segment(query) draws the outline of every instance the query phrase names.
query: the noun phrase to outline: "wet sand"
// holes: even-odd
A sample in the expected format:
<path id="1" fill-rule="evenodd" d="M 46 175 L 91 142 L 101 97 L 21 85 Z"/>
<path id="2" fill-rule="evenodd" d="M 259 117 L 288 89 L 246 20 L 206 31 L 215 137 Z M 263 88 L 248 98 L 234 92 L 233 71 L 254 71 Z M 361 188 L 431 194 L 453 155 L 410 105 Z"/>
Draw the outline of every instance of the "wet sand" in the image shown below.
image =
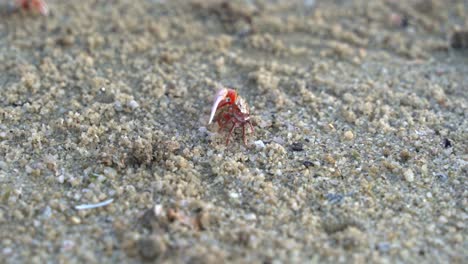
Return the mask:
<path id="1" fill-rule="evenodd" d="M 468 41 L 455 33 L 468 30 L 468 4 L 464 1 L 365 1 L 143 1 L 48 1 L 52 13 L 47 17 L 24 12 L 12 12 L 4 0 L 0 20 L 0 258 L 7 263 L 81 262 L 98 263 L 157 261 L 168 263 L 338 263 L 398 263 L 467 263 L 467 222 L 468 102 Z M 255 129 L 244 146 L 240 129 L 226 147 L 226 132 L 207 124 L 212 101 L 219 85 L 234 87 L 249 104 Z M 110 205 L 78 211 L 75 206 L 109 201 Z"/>

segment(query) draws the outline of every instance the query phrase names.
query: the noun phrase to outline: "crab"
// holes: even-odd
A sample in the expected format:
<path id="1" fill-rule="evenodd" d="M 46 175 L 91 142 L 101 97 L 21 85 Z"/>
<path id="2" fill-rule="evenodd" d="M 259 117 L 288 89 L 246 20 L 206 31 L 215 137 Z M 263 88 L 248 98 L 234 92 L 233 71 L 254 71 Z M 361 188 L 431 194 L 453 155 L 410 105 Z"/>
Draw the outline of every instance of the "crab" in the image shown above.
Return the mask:
<path id="1" fill-rule="evenodd" d="M 224 129 L 228 124 L 232 124 L 229 129 L 229 133 L 226 140 L 226 145 L 228 145 L 233 132 L 237 127 L 242 127 L 243 139 L 244 144 L 247 145 L 246 136 L 246 126 L 249 125 L 252 134 L 254 131 L 253 125 L 251 124 L 250 117 L 249 107 L 246 101 L 233 89 L 222 88 L 218 92 L 215 98 L 213 106 L 212 106 L 210 118 L 208 124 L 211 124 L 213 121 L 218 123 L 220 130 Z"/>
<path id="2" fill-rule="evenodd" d="M 45 0 L 16 0 L 16 5 L 21 8 L 27 10 L 32 10 L 40 13 L 45 16 L 48 15 L 49 11 L 49 9 L 47 3 L 46 4 Z"/>

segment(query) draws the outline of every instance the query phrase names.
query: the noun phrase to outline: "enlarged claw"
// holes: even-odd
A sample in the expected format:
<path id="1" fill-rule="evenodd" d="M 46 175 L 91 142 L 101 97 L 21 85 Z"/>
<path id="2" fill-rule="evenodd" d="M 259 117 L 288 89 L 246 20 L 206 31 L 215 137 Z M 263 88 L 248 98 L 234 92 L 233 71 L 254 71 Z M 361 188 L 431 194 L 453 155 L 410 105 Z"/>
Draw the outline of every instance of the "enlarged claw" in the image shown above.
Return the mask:
<path id="1" fill-rule="evenodd" d="M 228 93 L 228 90 L 224 88 L 220 90 L 219 90 L 215 98 L 214 103 L 211 110 L 210 118 L 208 124 L 211 124 L 218 108 L 218 107 L 223 100 L 225 100 Z"/>
<path id="2" fill-rule="evenodd" d="M 232 105 L 237 103 L 237 98 L 238 98 L 236 90 L 223 88 L 219 90 L 215 98 L 215 101 L 212 107 L 209 123 L 207 124 L 210 124 L 213 120 L 213 119 L 216 114 L 217 110 L 225 106 L 226 105 Z"/>

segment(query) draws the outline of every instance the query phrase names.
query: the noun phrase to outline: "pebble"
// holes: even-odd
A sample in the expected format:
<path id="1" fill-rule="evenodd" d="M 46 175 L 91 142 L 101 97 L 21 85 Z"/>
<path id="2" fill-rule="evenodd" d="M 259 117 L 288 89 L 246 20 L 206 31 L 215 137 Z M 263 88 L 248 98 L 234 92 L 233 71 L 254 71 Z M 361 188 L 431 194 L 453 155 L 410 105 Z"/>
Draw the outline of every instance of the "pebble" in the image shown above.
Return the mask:
<path id="1" fill-rule="evenodd" d="M 105 181 L 107 178 L 106 177 L 102 175 L 98 175 L 97 181 L 101 183 Z"/>
<path id="2" fill-rule="evenodd" d="M 344 137 L 346 140 L 350 140 L 354 139 L 354 135 L 352 131 L 347 131 L 344 133 Z"/>
<path id="3" fill-rule="evenodd" d="M 379 242 L 376 247 L 378 251 L 379 251 L 383 253 L 389 252 L 388 251 L 392 248 L 391 247 L 390 243 L 386 242 Z"/>
<path id="4" fill-rule="evenodd" d="M 447 138 L 444 138 L 443 140 L 443 144 L 444 148 L 451 148 L 453 145 L 451 141 Z"/>
<path id="5" fill-rule="evenodd" d="M 163 207 L 161 204 L 156 204 L 154 208 L 154 215 L 157 216 L 162 216 L 164 212 Z"/>
<path id="6" fill-rule="evenodd" d="M 410 169 L 406 169 L 408 170 L 405 170 L 403 175 L 404 175 L 405 180 L 409 182 L 413 182 L 414 180 L 414 174 L 412 170 Z"/>
<path id="7" fill-rule="evenodd" d="M 261 140 L 256 140 L 258 141 L 254 141 L 254 143 L 256 147 L 256 148 L 261 149 L 265 148 L 265 145 L 263 141 Z"/>
<path id="8" fill-rule="evenodd" d="M 438 223 L 444 224 L 448 223 L 448 219 L 444 216 L 440 216 L 438 220 L 440 222 Z"/>
<path id="9" fill-rule="evenodd" d="M 114 168 L 110 167 L 105 167 L 103 171 L 103 174 L 107 177 L 111 179 L 115 179 L 116 175 L 117 177 L 117 172 Z"/>
<path id="10" fill-rule="evenodd" d="M 453 33 L 450 38 L 450 44 L 452 48 L 457 49 L 463 49 L 468 48 L 468 31 L 465 31 L 460 30 L 453 32 Z"/>
<path id="11" fill-rule="evenodd" d="M 252 213 L 248 213 L 250 214 L 245 215 L 245 220 L 250 221 L 256 221 L 257 217 L 256 218 L 256 214 Z"/>
<path id="12" fill-rule="evenodd" d="M 68 251 L 74 248 L 75 246 L 75 242 L 71 240 L 64 240 L 62 244 L 61 250 L 64 251 Z"/>
<path id="13" fill-rule="evenodd" d="M 57 177 L 57 181 L 61 184 L 63 184 L 65 180 L 65 176 L 63 175 L 61 175 Z"/>
<path id="14" fill-rule="evenodd" d="M 205 134 L 203 133 L 207 133 L 207 131 L 208 131 L 206 127 L 203 126 L 198 129 L 199 132 Z"/>
<path id="15" fill-rule="evenodd" d="M 2 170 L 6 170 L 8 166 L 6 162 L 2 161 L 0 161 L 0 169 Z"/>
<path id="16" fill-rule="evenodd" d="M 284 145 L 285 141 L 280 137 L 274 137 L 272 141 L 280 145 Z"/>
<path id="17" fill-rule="evenodd" d="M 315 164 L 313 162 L 306 160 L 307 161 L 303 161 L 302 163 L 306 168 L 313 167 Z"/>
<path id="18" fill-rule="evenodd" d="M 399 155 L 401 160 L 405 162 L 409 160 L 411 157 L 411 156 L 410 152 L 406 150 L 402 150 Z"/>
<path id="19" fill-rule="evenodd" d="M 129 101 L 127 105 L 130 109 L 134 110 L 138 108 L 139 106 L 139 104 L 134 100 L 130 100 L 132 101 Z"/>
<path id="20" fill-rule="evenodd" d="M 304 149 L 303 144 L 299 142 L 295 142 L 291 144 L 291 150 L 296 151 L 303 151 Z"/>
<path id="21" fill-rule="evenodd" d="M 436 174 L 437 181 L 438 180 L 442 182 L 446 182 L 448 180 L 448 176 L 447 175 L 442 173 L 437 173 L 439 174 Z"/>
<path id="22" fill-rule="evenodd" d="M 123 110 L 123 109 L 122 105 L 120 101 L 116 101 L 114 104 L 114 109 L 118 112 L 124 111 Z"/>
<path id="23" fill-rule="evenodd" d="M 4 248 L 2 251 L 2 255 L 6 256 L 12 254 L 13 252 L 12 248 L 8 247 Z"/>
<path id="24" fill-rule="evenodd" d="M 51 217 L 52 215 L 52 208 L 51 210 L 50 206 L 46 206 L 42 211 L 41 216 L 43 217 L 41 218 L 47 219 Z"/>
<path id="25" fill-rule="evenodd" d="M 240 196 L 240 194 L 236 192 L 230 192 L 229 195 L 230 198 L 234 199 L 238 199 Z"/>
<path id="26" fill-rule="evenodd" d="M 162 255 L 166 251 L 167 247 L 163 240 L 156 236 L 152 236 L 152 237 L 140 239 L 138 242 L 138 249 L 141 256 L 145 259 L 149 260 L 153 260 Z"/>
<path id="27" fill-rule="evenodd" d="M 345 197 L 341 194 L 336 194 L 330 193 L 326 195 L 326 197 L 330 204 L 337 204 L 341 202 L 344 198 Z"/>
<path id="28" fill-rule="evenodd" d="M 70 219 L 71 223 L 76 225 L 81 224 L 81 220 L 80 218 L 76 216 L 72 216 Z"/>

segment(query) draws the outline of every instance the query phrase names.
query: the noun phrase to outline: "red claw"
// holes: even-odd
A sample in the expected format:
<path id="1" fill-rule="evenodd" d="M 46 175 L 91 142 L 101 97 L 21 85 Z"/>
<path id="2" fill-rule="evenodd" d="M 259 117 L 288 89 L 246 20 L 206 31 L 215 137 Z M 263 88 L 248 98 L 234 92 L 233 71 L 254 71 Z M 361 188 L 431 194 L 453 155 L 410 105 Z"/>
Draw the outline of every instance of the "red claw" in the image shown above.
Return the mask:
<path id="1" fill-rule="evenodd" d="M 210 118 L 208 123 L 209 125 L 213 121 L 217 122 L 220 128 L 220 129 L 224 129 L 228 124 L 232 124 L 229 129 L 229 133 L 226 142 L 227 146 L 229 144 L 229 140 L 235 128 L 242 127 L 244 144 L 247 145 L 245 130 L 245 126 L 249 125 L 253 134 L 253 127 L 250 121 L 250 117 L 249 108 L 247 104 L 243 98 L 239 96 L 235 90 L 223 88 L 224 89 L 219 90 L 215 98 L 214 103 L 211 110 Z"/>

